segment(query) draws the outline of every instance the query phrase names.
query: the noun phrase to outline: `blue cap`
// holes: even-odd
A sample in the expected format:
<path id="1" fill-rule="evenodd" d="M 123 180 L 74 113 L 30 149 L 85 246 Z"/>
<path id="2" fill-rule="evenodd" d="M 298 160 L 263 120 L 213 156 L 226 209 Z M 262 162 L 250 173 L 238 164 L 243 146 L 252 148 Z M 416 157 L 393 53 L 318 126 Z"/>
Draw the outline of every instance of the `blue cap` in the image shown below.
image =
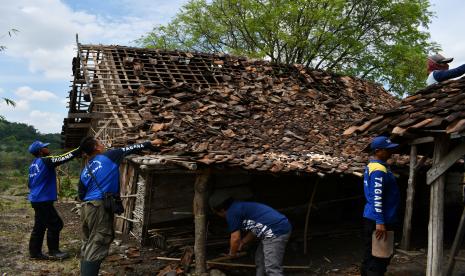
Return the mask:
<path id="1" fill-rule="evenodd" d="M 40 141 L 36 140 L 29 146 L 28 151 L 32 154 L 38 153 L 40 150 L 41 149 L 46 147 L 51 143 L 44 143 Z"/>
<path id="2" fill-rule="evenodd" d="M 372 141 L 370 147 L 372 150 L 381 149 L 386 149 L 395 148 L 399 146 L 399 144 L 393 143 L 391 141 L 388 137 L 384 136 L 377 136 L 379 137 L 375 137 Z"/>

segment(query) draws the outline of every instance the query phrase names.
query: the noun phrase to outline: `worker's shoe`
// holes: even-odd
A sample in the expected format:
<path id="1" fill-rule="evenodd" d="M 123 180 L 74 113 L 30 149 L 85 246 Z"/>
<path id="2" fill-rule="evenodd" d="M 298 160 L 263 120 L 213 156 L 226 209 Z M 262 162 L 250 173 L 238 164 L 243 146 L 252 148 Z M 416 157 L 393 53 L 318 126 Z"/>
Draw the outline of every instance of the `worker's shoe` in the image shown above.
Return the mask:
<path id="1" fill-rule="evenodd" d="M 49 251 L 49 258 L 55 260 L 62 260 L 68 258 L 69 258 L 69 254 L 67 252 L 63 252 L 59 250 L 52 250 L 54 251 Z"/>
<path id="2" fill-rule="evenodd" d="M 85 261 L 81 260 L 80 265 L 81 265 L 80 274 L 82 276 L 98 276 L 99 271 L 100 267 L 102 261 Z"/>
<path id="3" fill-rule="evenodd" d="M 46 255 L 42 253 L 37 254 L 31 255 L 30 254 L 30 259 L 35 260 L 49 260 L 50 258 Z"/>

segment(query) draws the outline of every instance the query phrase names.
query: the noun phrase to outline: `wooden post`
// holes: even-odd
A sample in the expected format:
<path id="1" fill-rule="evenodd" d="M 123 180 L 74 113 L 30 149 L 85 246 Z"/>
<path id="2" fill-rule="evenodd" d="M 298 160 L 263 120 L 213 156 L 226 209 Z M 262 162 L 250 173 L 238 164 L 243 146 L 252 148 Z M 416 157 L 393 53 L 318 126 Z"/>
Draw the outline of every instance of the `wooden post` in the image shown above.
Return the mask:
<path id="1" fill-rule="evenodd" d="M 444 197 L 445 175 L 443 174 L 436 179 L 431 185 L 430 192 L 430 207 L 429 214 L 428 237 L 428 246 L 427 267 L 426 276 L 442 276 L 443 274 L 442 264 L 443 254 L 443 226 L 444 204 Z M 448 136 L 444 135 L 435 137 L 434 142 L 433 167 L 438 166 L 441 160 L 447 153 L 449 142 Z"/>
<path id="2" fill-rule="evenodd" d="M 205 170 L 198 174 L 195 181 L 194 194 L 193 208 L 195 224 L 195 242 L 194 246 L 195 262 L 195 274 L 199 276 L 206 273 L 206 219 L 207 197 L 206 191 L 207 189 L 207 185 L 210 174 L 209 170 Z"/>
<path id="3" fill-rule="evenodd" d="M 303 249 L 304 254 L 307 254 L 308 244 L 308 231 L 309 219 L 312 207 L 313 207 L 314 196 L 315 196 L 318 184 L 320 180 L 320 177 L 318 177 L 315 182 L 310 199 L 308 205 L 305 222 L 304 231 L 304 251 Z"/>
<path id="4" fill-rule="evenodd" d="M 459 249 L 459 248 L 462 243 L 465 230 L 465 208 L 464 208 L 458 228 L 454 240 L 451 250 L 447 265 L 446 274 L 447 276 L 452 275 L 452 273 L 454 266 L 455 262 L 455 258 Z"/>
<path id="5" fill-rule="evenodd" d="M 411 224 L 411 222 L 413 211 L 413 205 L 415 193 L 415 179 L 417 159 L 417 145 L 411 145 L 410 156 L 409 175 L 407 193 L 405 213 L 404 220 L 402 237 L 401 244 L 401 248 L 405 250 L 409 250 L 410 248 Z"/>

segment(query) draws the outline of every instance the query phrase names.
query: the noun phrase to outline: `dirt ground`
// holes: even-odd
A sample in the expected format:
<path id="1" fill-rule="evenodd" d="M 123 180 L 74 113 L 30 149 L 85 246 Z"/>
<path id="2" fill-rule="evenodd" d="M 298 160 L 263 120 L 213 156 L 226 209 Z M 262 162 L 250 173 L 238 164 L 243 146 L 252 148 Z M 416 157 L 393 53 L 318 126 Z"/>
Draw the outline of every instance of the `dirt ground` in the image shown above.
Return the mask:
<path id="1" fill-rule="evenodd" d="M 0 195 L 0 272 L 1 276 L 12 275 L 79 275 L 79 269 L 80 225 L 79 216 L 70 210 L 76 205 L 74 203 L 60 202 L 56 204 L 57 209 L 61 215 L 65 225 L 61 237 L 61 248 L 71 254 L 71 258 L 63 261 L 33 261 L 28 258 L 27 248 L 33 221 L 33 211 L 24 196 L 12 196 Z M 286 265 L 301 265 L 308 266 L 306 271 L 287 270 L 285 275 L 359 275 L 359 260 L 362 252 L 359 231 L 352 230 L 345 233 L 338 233 L 326 235 L 314 236 L 309 242 L 309 255 L 302 255 L 302 245 L 297 237 L 290 241 L 285 260 Z M 156 275 L 161 268 L 165 267 L 168 263 L 156 260 L 157 256 L 177 257 L 175 253 L 169 254 L 148 248 L 139 251 L 135 242 L 118 245 L 118 241 L 111 246 L 111 253 L 104 262 L 101 271 L 101 275 Z M 387 275 L 424 275 L 425 261 L 425 251 L 421 249 L 413 254 L 404 254 L 397 252 L 393 258 Z M 219 268 L 227 275 L 255 275 L 252 269 L 230 270 L 224 267 Z M 465 275 L 465 267 L 464 263 L 458 263 L 454 275 Z M 245 257 L 237 262 L 253 264 L 251 257 Z M 46 249 L 44 244 L 44 253 Z"/>

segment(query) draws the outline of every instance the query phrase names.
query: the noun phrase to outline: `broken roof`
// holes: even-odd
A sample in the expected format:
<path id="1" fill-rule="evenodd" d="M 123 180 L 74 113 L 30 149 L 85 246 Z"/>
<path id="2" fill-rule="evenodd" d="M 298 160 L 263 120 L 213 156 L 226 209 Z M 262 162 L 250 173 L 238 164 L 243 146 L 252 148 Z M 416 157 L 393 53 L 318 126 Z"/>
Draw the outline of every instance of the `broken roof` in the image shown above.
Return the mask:
<path id="1" fill-rule="evenodd" d="M 422 137 L 431 136 L 437 133 L 444 133 L 449 134 L 453 137 L 462 135 L 465 130 L 465 77 L 457 80 L 451 80 L 429 86 L 402 100 L 399 106 L 392 109 L 374 114 L 366 120 L 349 128 L 345 132 L 346 136 L 355 133 L 367 134 L 374 133 L 384 133 L 389 134 L 398 140 L 410 140 Z"/>
<path id="2" fill-rule="evenodd" d="M 343 131 L 351 125 L 376 112 L 392 108 L 399 102 L 378 85 L 352 77 L 340 76 L 320 71 L 311 70 L 300 65 L 285 65 L 231 56 L 110 46 L 79 45 L 79 59 L 73 84 L 75 102 L 81 104 L 86 93 L 90 94 L 90 104 L 80 109 L 72 105 L 64 126 L 65 145 L 70 146 L 78 139 L 66 135 L 82 122 L 114 147 L 150 139 L 159 139 L 161 155 L 182 155 L 191 160 L 206 164 L 222 164 L 254 170 L 277 172 L 295 171 L 310 172 L 350 172 L 362 170 L 367 157 L 359 153 L 368 142 L 367 138 L 345 139 L 342 135 Z M 113 133 L 107 129 L 109 124 L 114 124 Z M 73 132 L 82 135 L 82 130 Z"/>

